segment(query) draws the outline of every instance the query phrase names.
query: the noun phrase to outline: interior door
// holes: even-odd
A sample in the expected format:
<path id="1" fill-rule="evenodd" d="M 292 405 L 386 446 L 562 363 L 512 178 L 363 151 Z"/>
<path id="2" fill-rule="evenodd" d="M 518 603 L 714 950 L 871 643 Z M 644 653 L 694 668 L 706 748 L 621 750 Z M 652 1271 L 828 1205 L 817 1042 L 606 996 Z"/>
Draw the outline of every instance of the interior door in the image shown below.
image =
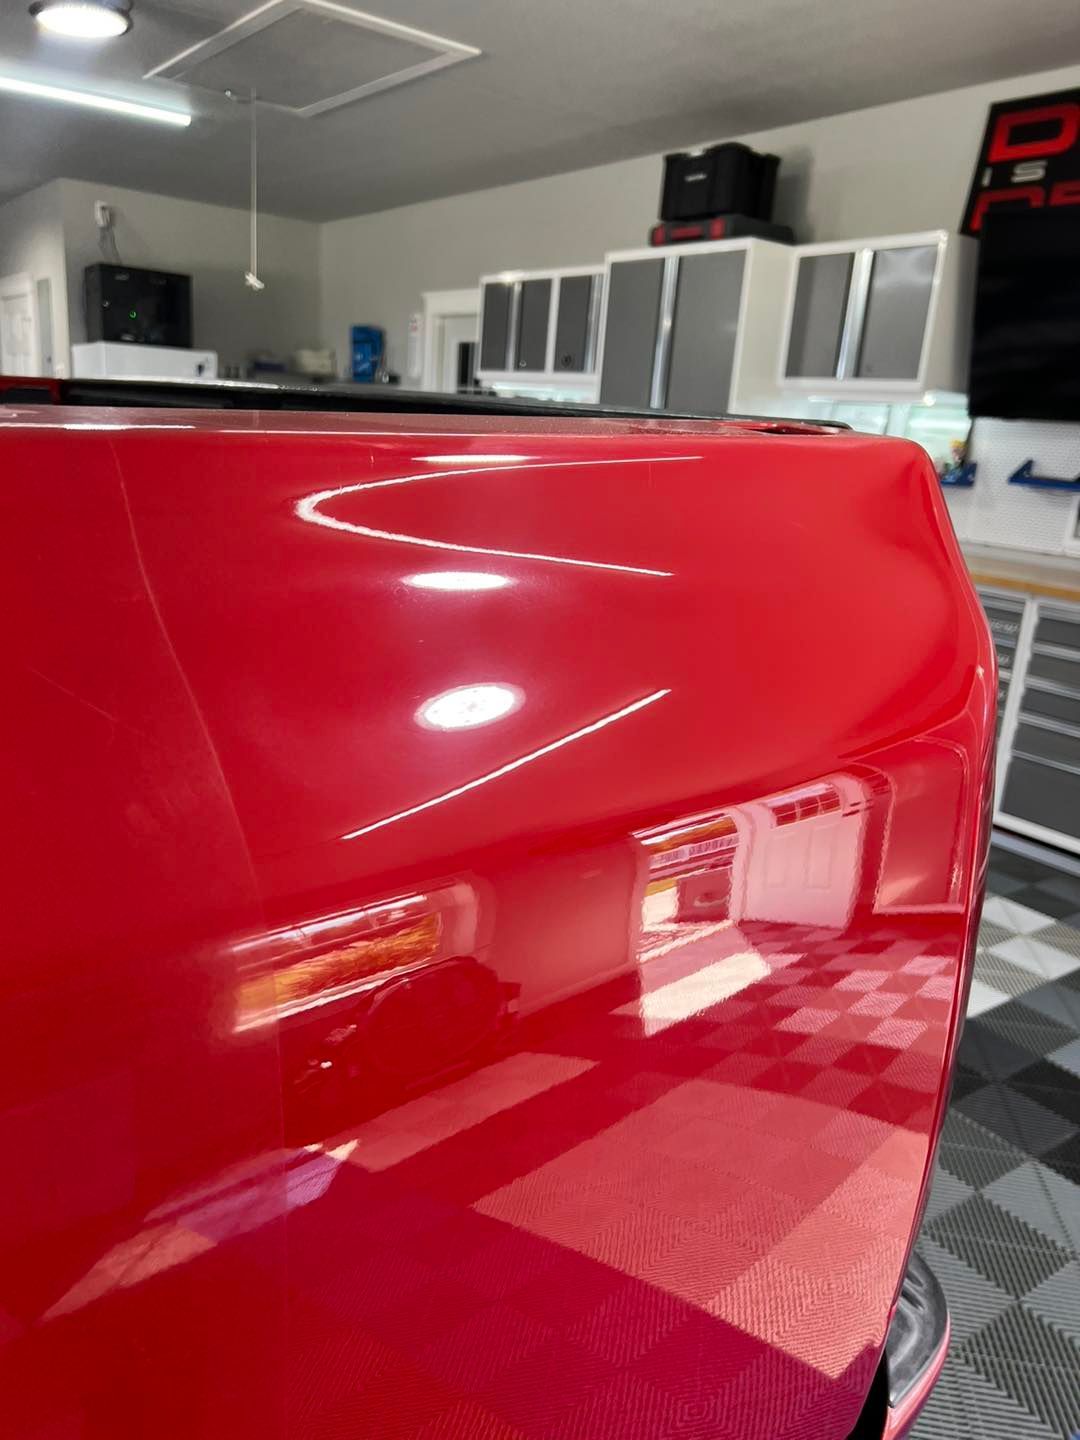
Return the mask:
<path id="1" fill-rule="evenodd" d="M 703 414 L 722 414 L 730 409 L 730 394 L 746 251 L 736 250 L 693 254 L 680 258 L 665 403 L 667 408 Z"/>
<path id="2" fill-rule="evenodd" d="M 918 380 L 920 363 L 938 255 L 936 244 L 882 249 L 874 254 L 857 370 L 858 378 L 892 380 Z"/>
<path id="3" fill-rule="evenodd" d="M 663 277 L 664 257 L 635 260 L 615 261 L 610 267 L 600 396 L 601 404 L 645 408 L 650 406 L 654 359 Z"/>
<path id="4" fill-rule="evenodd" d="M 477 336 L 477 321 L 475 315 L 450 316 L 443 318 L 442 327 L 439 379 L 438 389 L 452 394 L 463 387 L 468 388 L 470 377 L 463 378 L 461 372 L 461 346 L 475 343 Z"/>
<path id="5" fill-rule="evenodd" d="M 40 373 L 36 302 L 33 281 L 28 274 L 17 274 L 0 279 L 0 372 L 9 375 L 36 375 Z"/>

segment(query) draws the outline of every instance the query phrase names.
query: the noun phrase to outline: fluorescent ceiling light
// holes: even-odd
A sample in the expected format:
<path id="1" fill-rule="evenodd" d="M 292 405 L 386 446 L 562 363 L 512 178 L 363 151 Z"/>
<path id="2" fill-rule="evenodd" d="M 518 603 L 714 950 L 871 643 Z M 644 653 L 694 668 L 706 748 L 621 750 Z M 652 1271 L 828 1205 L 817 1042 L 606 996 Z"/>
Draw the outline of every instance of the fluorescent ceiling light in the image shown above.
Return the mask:
<path id="1" fill-rule="evenodd" d="M 446 455 L 428 455 L 420 458 L 427 464 L 472 466 L 483 465 L 512 464 L 527 461 L 530 457 L 520 454 L 464 452 Z"/>
<path id="2" fill-rule="evenodd" d="M 93 40 L 115 38 L 124 34 L 132 27 L 130 0 L 37 0 L 30 7 L 30 12 L 40 27 L 51 33 L 68 38 Z"/>
<path id="3" fill-rule="evenodd" d="M 0 76 L 0 91 L 36 98 L 51 100 L 129 117 L 171 125 L 183 128 L 190 125 L 192 118 L 190 113 L 143 104 L 90 92 L 14 78 L 9 76 Z"/>
<path id="4" fill-rule="evenodd" d="M 509 577 L 491 572 L 457 571 L 429 571 L 414 574 L 407 577 L 405 583 L 416 588 L 452 592 L 485 591 L 505 587 L 511 583 Z"/>

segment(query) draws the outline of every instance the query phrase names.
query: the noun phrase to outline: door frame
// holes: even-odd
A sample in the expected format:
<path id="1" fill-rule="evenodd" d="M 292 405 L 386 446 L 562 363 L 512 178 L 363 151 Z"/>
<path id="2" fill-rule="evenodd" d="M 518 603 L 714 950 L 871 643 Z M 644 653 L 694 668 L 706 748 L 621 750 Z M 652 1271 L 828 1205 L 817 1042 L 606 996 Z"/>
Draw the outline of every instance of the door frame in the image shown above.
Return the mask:
<path id="1" fill-rule="evenodd" d="M 18 272 L 0 277 L 0 300 L 24 296 L 28 299 L 31 324 L 30 351 L 34 368 L 27 373 L 37 375 L 40 370 L 40 341 L 36 284 L 30 272 Z M 5 362 L 2 329 L 0 329 L 0 373 L 9 373 Z"/>
<path id="2" fill-rule="evenodd" d="M 444 321 L 451 317 L 475 316 L 479 331 L 480 289 L 475 288 L 422 292 L 423 345 L 420 390 L 427 392 L 436 392 L 440 379 L 440 364 L 443 346 Z"/>

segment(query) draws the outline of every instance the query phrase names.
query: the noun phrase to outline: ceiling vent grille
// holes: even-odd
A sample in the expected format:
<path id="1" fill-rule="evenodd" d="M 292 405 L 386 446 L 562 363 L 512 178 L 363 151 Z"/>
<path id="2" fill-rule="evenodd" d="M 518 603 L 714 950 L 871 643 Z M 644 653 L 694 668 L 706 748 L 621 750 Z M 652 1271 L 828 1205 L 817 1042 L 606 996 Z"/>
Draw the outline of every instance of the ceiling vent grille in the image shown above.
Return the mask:
<path id="1" fill-rule="evenodd" d="M 259 100 L 308 119 L 479 55 L 478 49 L 328 0 L 271 0 L 153 68 L 146 75 L 165 77 L 221 93 L 228 91 L 244 96 L 256 91 Z"/>

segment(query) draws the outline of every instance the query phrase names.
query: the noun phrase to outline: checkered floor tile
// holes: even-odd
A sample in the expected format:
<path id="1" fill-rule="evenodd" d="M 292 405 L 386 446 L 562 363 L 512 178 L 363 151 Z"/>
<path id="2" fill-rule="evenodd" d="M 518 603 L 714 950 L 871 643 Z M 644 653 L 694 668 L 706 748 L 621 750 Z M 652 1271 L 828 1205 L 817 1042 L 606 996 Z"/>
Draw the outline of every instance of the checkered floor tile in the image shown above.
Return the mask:
<path id="1" fill-rule="evenodd" d="M 1073 1440 L 1080 1435 L 1080 879 L 1045 868 L 1036 861 L 994 849 L 970 1003 L 933 1189 L 919 1246 L 947 1292 L 954 1337 L 945 1371 L 913 1434 L 921 1440 Z"/>

